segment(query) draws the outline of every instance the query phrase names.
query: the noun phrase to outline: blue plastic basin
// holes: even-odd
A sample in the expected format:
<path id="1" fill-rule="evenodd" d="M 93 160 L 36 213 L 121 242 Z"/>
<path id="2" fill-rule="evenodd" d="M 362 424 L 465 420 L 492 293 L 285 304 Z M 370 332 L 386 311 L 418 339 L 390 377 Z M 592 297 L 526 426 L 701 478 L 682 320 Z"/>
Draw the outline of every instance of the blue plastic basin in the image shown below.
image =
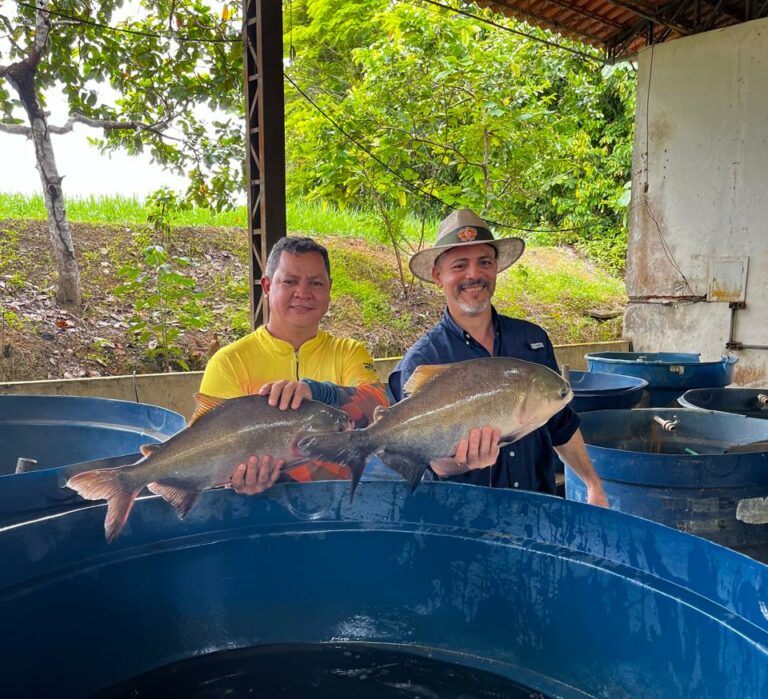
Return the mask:
<path id="1" fill-rule="evenodd" d="M 592 372 L 570 371 L 568 377 L 574 396 L 571 407 L 578 412 L 585 412 L 606 409 L 632 408 L 639 403 L 643 396 L 643 391 L 648 382 L 638 377 Z"/>
<path id="2" fill-rule="evenodd" d="M 199 687 L 194 697 L 213 696 L 205 688 L 261 692 L 262 684 L 244 687 L 245 675 L 227 672 L 227 659 L 256 662 L 261 650 L 272 658 L 272 681 L 295 686 L 304 678 L 294 660 L 315 648 L 317 663 L 339 663 L 332 676 L 356 692 L 332 696 L 405 697 L 425 696 L 458 697 L 421 682 L 428 665 L 439 661 L 443 678 L 488 672 L 509 689 L 492 696 L 599 697 L 759 697 L 768 685 L 768 620 L 765 613 L 768 568 L 732 551 L 645 520 L 544 495 L 445 483 L 425 483 L 412 495 L 404 482 L 364 482 L 350 504 L 348 482 L 277 485 L 263 496 L 248 498 L 229 491 L 208 491 L 183 522 L 157 497 L 139 500 L 122 536 L 111 545 L 103 543 L 103 507 L 97 506 L 0 531 L 0 655 L 3 659 L 3 692 L 5 696 L 45 697 L 127 696 L 108 688 L 147 686 L 147 672 L 170 678 L 172 687 Z M 393 687 L 392 676 L 401 677 L 404 658 L 412 658 L 416 674 Z M 330 696 L 323 687 L 309 686 L 296 696 Z"/>
<path id="3" fill-rule="evenodd" d="M 749 417 L 764 419 L 768 418 L 768 405 L 765 400 L 761 401 L 761 397 L 768 396 L 768 388 L 703 388 L 686 391 L 677 401 L 684 407 L 696 409 L 717 411 L 740 414 Z"/>
<path id="4" fill-rule="evenodd" d="M 643 407 L 667 407 L 677 405 L 677 398 L 691 388 L 726 386 L 732 382 L 733 369 L 738 357 L 724 357 L 716 361 L 700 362 L 700 354 L 663 352 L 603 352 L 585 354 L 589 371 L 633 376 L 647 380 L 647 400 L 643 400 Z"/>
<path id="5" fill-rule="evenodd" d="M 0 396 L 0 443 L 3 447 L 0 456 L 0 525 L 16 522 L 90 504 L 70 490 L 61 487 L 68 477 L 79 471 L 95 468 L 106 468 L 134 462 L 140 457 L 139 448 L 142 444 L 162 442 L 185 427 L 185 419 L 177 413 L 154 405 L 98 398 L 49 396 L 14 396 Z M 15 470 L 18 457 L 37 459 L 34 470 L 16 474 Z"/>
<path id="6" fill-rule="evenodd" d="M 740 520 L 739 506 L 746 507 L 750 501 L 768 496 L 768 452 L 725 454 L 726 448 L 768 439 L 768 422 L 733 414 L 679 408 L 667 409 L 648 409 L 595 411 L 581 415 L 581 429 L 593 464 L 602 481 L 612 508 L 649 519 L 708 539 L 768 562 L 768 525 Z M 570 468 L 566 467 L 566 494 L 569 499 L 585 502 L 586 487 Z M 678 423 L 674 431 L 667 432 L 653 417 Z"/>

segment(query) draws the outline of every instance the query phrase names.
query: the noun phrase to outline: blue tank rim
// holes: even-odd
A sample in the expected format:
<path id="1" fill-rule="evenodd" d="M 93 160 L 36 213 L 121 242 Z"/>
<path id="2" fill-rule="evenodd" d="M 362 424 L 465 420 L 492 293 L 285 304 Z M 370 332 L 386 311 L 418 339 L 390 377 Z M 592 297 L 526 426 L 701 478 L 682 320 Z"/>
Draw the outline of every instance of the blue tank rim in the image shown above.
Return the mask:
<path id="1" fill-rule="evenodd" d="M 610 374 L 601 372 L 570 370 L 568 380 L 575 397 L 601 397 L 611 395 L 620 395 L 629 392 L 644 389 L 648 386 L 648 381 L 642 378 L 623 374 L 615 373 Z M 581 380 L 588 376 L 601 377 L 611 377 L 615 379 L 619 379 L 625 385 L 614 388 L 600 389 L 583 389 L 573 383 L 570 377 L 576 375 Z"/>
<path id="2" fill-rule="evenodd" d="M 729 487 L 768 485 L 768 452 L 725 454 L 656 453 L 605 446 L 590 442 L 589 423 L 593 421 L 608 421 L 614 417 L 626 423 L 632 415 L 644 414 L 655 415 L 667 419 L 684 414 L 694 419 L 704 416 L 713 416 L 736 425 L 740 422 L 746 426 L 751 423 L 755 430 L 768 436 L 768 421 L 739 414 L 698 409 L 676 408 L 655 408 L 651 407 L 627 410 L 615 409 L 593 411 L 581 414 L 581 426 L 588 452 L 592 457 L 598 475 L 611 481 L 647 486 L 678 488 L 723 488 L 721 473 L 729 475 Z"/>
<path id="3" fill-rule="evenodd" d="M 617 572 L 621 567 L 650 576 L 666 586 L 694 595 L 721 609 L 721 622 L 761 633 L 768 649 L 768 620 L 761 595 L 768 591 L 768 567 L 738 552 L 641 517 L 544 494 L 447 482 L 424 482 L 412 493 L 407 483 L 386 480 L 363 483 L 350 503 L 348 481 L 326 481 L 278 484 L 257 499 L 245 498 L 227 489 L 204 490 L 199 503 L 183 521 L 177 518 L 172 508 L 157 495 L 140 497 L 124 532 L 113 544 L 105 544 L 102 524 L 107 505 L 101 504 L 0 527 L 0 550 L 4 550 L 4 566 L 0 567 L 0 598 L 20 594 L 31 580 L 40 583 L 47 577 L 69 576 L 76 565 L 95 566 L 119 564 L 135 557 L 211 543 L 268 535 L 270 531 L 305 533 L 309 531 L 356 530 L 369 525 L 373 530 L 423 531 L 530 549 L 547 555 L 561 549 L 564 556 L 581 561 L 591 558 L 605 561 Z M 712 579 L 689 575 L 687 560 L 702 560 L 716 556 L 719 565 L 711 567 Z M 637 558 L 629 541 L 653 542 L 659 554 L 658 565 Z M 724 580 L 739 577 L 739 596 Z M 676 556 L 661 556 L 664 550 L 676 552 Z M 682 546 L 690 559 L 678 556 Z"/>
<path id="4" fill-rule="evenodd" d="M 691 401 L 700 397 L 708 397 L 715 398 L 732 396 L 738 399 L 756 397 L 760 394 L 764 394 L 768 395 L 768 387 L 764 388 L 750 388 L 735 386 L 729 386 L 727 387 L 709 387 L 693 388 L 688 390 L 677 398 L 679 404 L 683 407 L 698 410 L 721 412 L 725 412 L 733 414 L 741 414 L 738 409 L 729 409 L 725 407 L 717 408 L 705 408 Z M 768 406 L 764 409 L 768 412 Z"/>
<path id="5" fill-rule="evenodd" d="M 585 353 L 584 358 L 588 360 L 597 359 L 605 363 L 613 363 L 621 365 L 654 366 L 689 364 L 703 367 L 721 365 L 726 367 L 738 362 L 738 357 L 730 355 L 724 356 L 717 360 L 701 361 L 699 353 L 647 352 L 608 352 Z"/>

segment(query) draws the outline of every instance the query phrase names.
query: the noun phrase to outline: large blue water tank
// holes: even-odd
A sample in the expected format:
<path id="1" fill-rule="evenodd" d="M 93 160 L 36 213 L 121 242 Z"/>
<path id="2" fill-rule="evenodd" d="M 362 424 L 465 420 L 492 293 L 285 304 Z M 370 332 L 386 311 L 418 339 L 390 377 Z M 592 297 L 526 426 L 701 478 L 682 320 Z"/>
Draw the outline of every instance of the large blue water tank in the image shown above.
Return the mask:
<path id="1" fill-rule="evenodd" d="M 95 468 L 106 468 L 133 462 L 140 458 L 138 451 L 141 444 L 163 442 L 185 426 L 184 416 L 161 407 L 140 403 L 98 398 L 61 396 L 10 396 L 0 396 L 0 443 L 3 447 L 0 456 L 0 526 L 88 504 L 72 491 L 61 487 L 68 477 L 79 471 Z M 18 457 L 36 460 L 33 470 L 15 474 Z"/>
<path id="2" fill-rule="evenodd" d="M 637 377 L 586 371 L 588 372 L 571 370 L 567 377 L 572 389 L 574 396 L 570 406 L 578 412 L 586 412 L 594 410 L 610 409 L 631 408 L 638 404 L 642 398 L 647 381 Z"/>
<path id="3" fill-rule="evenodd" d="M 581 415 L 581 428 L 589 454 L 602 480 L 611 508 L 650 519 L 680 530 L 703 537 L 768 562 L 768 524 L 755 521 L 755 517 L 744 518 L 740 512 L 759 506 L 761 499 L 768 496 L 768 452 L 746 453 L 724 453 L 729 448 L 768 439 L 768 422 L 738 415 L 687 409 L 653 409 L 595 411 Z M 566 497 L 577 501 L 586 502 L 586 487 L 570 468 L 566 467 Z M 674 431 L 666 431 L 660 421 L 675 425 Z M 764 510 L 768 521 L 768 500 Z"/>
<path id="4" fill-rule="evenodd" d="M 733 369 L 739 358 L 728 356 L 716 361 L 700 362 L 700 354 L 690 353 L 656 352 L 602 352 L 585 354 L 589 371 L 634 376 L 648 381 L 647 400 L 643 400 L 642 407 L 667 407 L 677 405 L 677 398 L 689 389 L 704 387 L 722 387 L 732 383 Z"/>
<path id="5" fill-rule="evenodd" d="M 741 414 L 750 417 L 768 419 L 768 388 L 702 388 L 686 391 L 677 401 L 684 407 Z"/>
<path id="6" fill-rule="evenodd" d="M 447 483 L 426 483 L 411 494 L 406 483 L 364 482 L 351 503 L 348 483 L 334 482 L 281 485 L 258 497 L 239 496 L 230 491 L 208 491 L 182 523 L 166 503 L 154 497 L 139 500 L 122 536 L 109 546 L 103 541 L 103 505 L 0 531 L 0 653 L 4 697 L 162 696 L 201 697 L 263 695 L 264 687 L 294 688 L 271 696 L 398 697 L 644 697 L 760 697 L 768 685 L 768 567 L 714 544 L 641 519 L 544 495 Z M 326 666 L 325 676 L 317 679 L 317 665 Z"/>

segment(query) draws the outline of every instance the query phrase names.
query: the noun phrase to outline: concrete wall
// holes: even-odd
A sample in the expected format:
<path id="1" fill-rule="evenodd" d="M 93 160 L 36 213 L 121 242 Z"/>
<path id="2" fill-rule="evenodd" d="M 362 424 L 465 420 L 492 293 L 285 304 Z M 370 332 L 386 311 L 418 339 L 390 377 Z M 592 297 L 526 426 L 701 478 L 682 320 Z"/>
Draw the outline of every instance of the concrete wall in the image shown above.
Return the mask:
<path id="1" fill-rule="evenodd" d="M 67 379 L 43 381 L 0 383 L 0 394 L 67 395 L 99 397 L 142 402 L 162 406 L 180 413 L 189 419 L 194 409 L 193 394 L 198 391 L 203 372 L 187 372 L 166 374 L 145 374 L 133 376 L 104 377 L 88 379 Z M 555 346 L 556 354 L 561 367 L 567 364 L 573 370 L 587 370 L 584 355 L 589 352 L 628 351 L 629 345 L 624 341 Z M 384 382 L 399 358 L 375 359 L 375 369 Z"/>
<path id="2" fill-rule="evenodd" d="M 726 301 L 706 301 L 712 259 L 749 257 L 745 309 L 737 312 L 734 339 L 746 345 L 768 345 L 768 115 L 768 20 L 759 20 L 674 41 L 644 50 L 639 57 L 639 68 L 627 285 L 630 304 L 625 316 L 625 333 L 637 351 L 698 351 L 706 361 L 716 359 L 726 352 L 731 314 Z M 746 349 L 736 352 L 739 359 L 734 379 L 738 383 L 768 383 L 768 350 Z"/>

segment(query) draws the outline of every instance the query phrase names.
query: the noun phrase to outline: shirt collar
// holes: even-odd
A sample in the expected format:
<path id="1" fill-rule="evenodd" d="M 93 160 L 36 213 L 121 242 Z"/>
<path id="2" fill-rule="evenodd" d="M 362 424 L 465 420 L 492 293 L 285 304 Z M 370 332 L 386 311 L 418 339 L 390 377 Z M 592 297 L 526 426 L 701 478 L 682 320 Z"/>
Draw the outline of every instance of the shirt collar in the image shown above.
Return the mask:
<path id="1" fill-rule="evenodd" d="M 475 341 L 468 332 L 458 325 L 451 315 L 447 306 L 444 311 L 441 323 L 448 332 L 455 335 L 460 338 L 465 342 L 471 340 Z M 492 322 L 494 330 L 494 335 L 498 342 L 500 332 L 500 323 L 498 313 L 492 305 Z"/>
<path id="2" fill-rule="evenodd" d="M 294 354 L 295 350 L 291 344 L 270 334 L 266 327 L 262 325 L 254 332 L 258 337 L 260 342 L 274 354 L 279 355 Z M 311 351 L 323 343 L 326 335 L 325 331 L 319 330 L 316 336 L 305 342 L 299 348 L 298 353 L 303 354 Z"/>

